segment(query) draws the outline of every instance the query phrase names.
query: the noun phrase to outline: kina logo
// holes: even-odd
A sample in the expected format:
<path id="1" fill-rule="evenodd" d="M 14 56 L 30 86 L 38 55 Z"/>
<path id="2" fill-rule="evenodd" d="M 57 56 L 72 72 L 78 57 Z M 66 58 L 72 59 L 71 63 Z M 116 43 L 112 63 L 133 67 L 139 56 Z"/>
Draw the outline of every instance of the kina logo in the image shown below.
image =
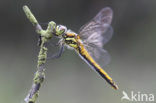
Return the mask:
<path id="1" fill-rule="evenodd" d="M 144 93 L 131 91 L 129 94 L 124 91 L 122 92 L 123 96 L 121 97 L 121 101 L 125 100 L 133 102 L 137 102 L 142 103 L 140 102 L 144 103 L 149 102 L 147 103 L 151 102 L 151 103 L 155 101 L 155 98 L 153 93 Z"/>

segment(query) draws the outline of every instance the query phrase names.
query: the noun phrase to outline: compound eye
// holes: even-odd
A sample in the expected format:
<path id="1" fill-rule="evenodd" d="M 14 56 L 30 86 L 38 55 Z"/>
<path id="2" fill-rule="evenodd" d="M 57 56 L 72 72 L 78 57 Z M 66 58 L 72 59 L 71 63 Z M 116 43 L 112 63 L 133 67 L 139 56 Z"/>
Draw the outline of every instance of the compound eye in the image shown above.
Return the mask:
<path id="1" fill-rule="evenodd" d="M 67 28 L 65 26 L 61 25 L 57 25 L 56 28 L 56 35 L 59 35 L 57 36 L 61 35 L 67 31 Z"/>

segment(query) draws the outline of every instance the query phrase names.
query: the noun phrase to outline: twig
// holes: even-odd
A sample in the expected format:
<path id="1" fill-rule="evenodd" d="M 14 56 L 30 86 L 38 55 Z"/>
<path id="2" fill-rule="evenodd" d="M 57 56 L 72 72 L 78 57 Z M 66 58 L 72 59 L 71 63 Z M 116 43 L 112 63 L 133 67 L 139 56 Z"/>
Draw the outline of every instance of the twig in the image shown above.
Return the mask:
<path id="1" fill-rule="evenodd" d="M 51 23 L 50 21 L 46 30 L 43 30 L 39 23 L 38 22 L 35 17 L 27 6 L 23 6 L 23 9 L 27 17 L 36 29 L 36 31 L 40 36 L 41 41 L 39 42 L 41 42 L 39 46 L 40 46 L 40 50 L 39 52 L 37 66 L 37 70 L 34 76 L 33 83 L 31 88 L 28 94 L 25 99 L 25 102 L 30 103 L 35 103 L 37 99 L 39 94 L 39 90 L 45 78 L 45 68 L 44 66 L 46 62 L 47 57 L 47 53 L 48 49 L 45 45 L 45 44 L 48 40 L 52 38 L 52 34 L 56 26 L 55 22 L 51 21 Z"/>

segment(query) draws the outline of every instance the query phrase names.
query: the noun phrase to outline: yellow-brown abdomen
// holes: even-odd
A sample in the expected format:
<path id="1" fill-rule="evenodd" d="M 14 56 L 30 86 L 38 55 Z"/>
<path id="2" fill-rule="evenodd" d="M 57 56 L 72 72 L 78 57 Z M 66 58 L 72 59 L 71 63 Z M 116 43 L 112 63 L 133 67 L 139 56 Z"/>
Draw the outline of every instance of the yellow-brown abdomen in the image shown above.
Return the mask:
<path id="1" fill-rule="evenodd" d="M 84 47 L 83 44 L 80 43 L 78 52 L 82 59 L 92 68 L 101 76 L 115 89 L 118 89 L 118 87 L 114 82 L 110 76 L 101 68 L 99 64 L 97 64 L 93 58 L 92 58 L 88 52 Z"/>

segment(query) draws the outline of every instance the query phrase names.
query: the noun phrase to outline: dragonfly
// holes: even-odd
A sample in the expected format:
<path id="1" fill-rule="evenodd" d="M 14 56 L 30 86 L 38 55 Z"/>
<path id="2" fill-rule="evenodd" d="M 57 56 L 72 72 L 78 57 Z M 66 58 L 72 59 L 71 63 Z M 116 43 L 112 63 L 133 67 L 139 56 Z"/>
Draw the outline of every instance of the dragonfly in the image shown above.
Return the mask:
<path id="1" fill-rule="evenodd" d="M 53 34 L 55 34 L 53 35 L 60 38 L 60 39 L 58 43 L 60 47 L 60 49 L 57 55 L 57 57 L 60 57 L 64 50 L 64 47 L 66 47 L 70 49 L 74 49 L 76 52 L 81 58 L 83 60 L 95 71 L 110 84 L 113 88 L 117 90 L 118 88 L 118 87 L 112 79 L 107 73 L 108 72 L 104 71 L 102 67 L 98 62 L 99 60 L 104 65 L 108 64 L 109 60 L 109 55 L 108 53 L 103 47 L 111 38 L 113 34 L 113 30 L 111 26 L 112 19 L 113 15 L 113 12 L 111 8 L 109 7 L 105 7 L 90 21 L 80 28 L 80 30 L 78 34 L 69 29 L 66 28 L 68 27 L 61 25 L 57 25 L 54 30 Z"/>

